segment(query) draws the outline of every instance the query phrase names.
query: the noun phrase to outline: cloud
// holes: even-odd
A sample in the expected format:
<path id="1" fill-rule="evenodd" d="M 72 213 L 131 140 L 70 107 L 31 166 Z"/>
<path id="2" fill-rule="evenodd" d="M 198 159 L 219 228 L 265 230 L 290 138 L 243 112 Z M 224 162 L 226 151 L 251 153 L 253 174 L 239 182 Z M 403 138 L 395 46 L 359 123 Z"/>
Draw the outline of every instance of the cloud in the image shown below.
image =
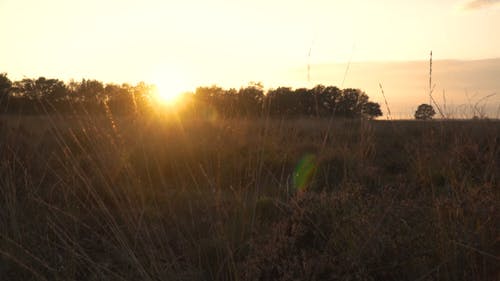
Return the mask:
<path id="1" fill-rule="evenodd" d="M 475 10 L 479 9 L 492 7 L 500 4 L 500 0 L 467 0 L 463 5 L 463 9 L 466 10 Z"/>

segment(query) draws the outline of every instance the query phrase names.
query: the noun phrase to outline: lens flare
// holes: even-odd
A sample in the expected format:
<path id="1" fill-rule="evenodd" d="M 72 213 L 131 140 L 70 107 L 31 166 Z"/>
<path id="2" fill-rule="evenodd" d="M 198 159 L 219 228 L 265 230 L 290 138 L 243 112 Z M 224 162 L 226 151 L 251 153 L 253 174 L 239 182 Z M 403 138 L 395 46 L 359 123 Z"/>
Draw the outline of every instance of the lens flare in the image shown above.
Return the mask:
<path id="1" fill-rule="evenodd" d="M 317 166 L 316 156 L 313 154 L 306 154 L 300 160 L 295 168 L 293 176 L 293 185 L 295 190 L 301 191 L 306 189 L 312 179 Z"/>

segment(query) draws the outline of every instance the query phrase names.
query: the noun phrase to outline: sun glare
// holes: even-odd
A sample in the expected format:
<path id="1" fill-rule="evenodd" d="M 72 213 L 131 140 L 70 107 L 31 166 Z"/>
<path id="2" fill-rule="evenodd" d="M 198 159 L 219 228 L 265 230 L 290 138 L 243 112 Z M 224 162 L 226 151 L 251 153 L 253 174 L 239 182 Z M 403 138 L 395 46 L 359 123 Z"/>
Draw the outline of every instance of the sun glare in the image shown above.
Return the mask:
<path id="1" fill-rule="evenodd" d="M 185 79 L 180 75 L 174 72 L 165 72 L 156 78 L 153 83 L 156 87 L 156 96 L 159 103 L 167 105 L 173 105 L 177 103 L 180 99 L 182 95 L 190 90 L 189 86 Z"/>

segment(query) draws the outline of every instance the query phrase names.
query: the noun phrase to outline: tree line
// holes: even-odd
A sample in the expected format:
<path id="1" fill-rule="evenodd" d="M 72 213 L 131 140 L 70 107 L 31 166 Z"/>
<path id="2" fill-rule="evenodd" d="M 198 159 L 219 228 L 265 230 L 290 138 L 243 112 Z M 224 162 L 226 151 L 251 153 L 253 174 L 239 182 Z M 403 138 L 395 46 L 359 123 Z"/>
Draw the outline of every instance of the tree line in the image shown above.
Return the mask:
<path id="1" fill-rule="evenodd" d="M 293 89 L 289 87 L 279 87 L 265 92 L 261 83 L 250 83 L 247 87 L 226 89 L 217 86 L 199 87 L 192 93 L 186 93 L 186 104 L 184 108 L 192 114 L 205 114 L 209 112 L 216 112 L 219 116 L 228 117 L 276 116 L 283 117 L 307 116 L 324 117 L 365 118 L 371 119 L 382 115 L 379 104 L 370 101 L 368 96 L 362 90 L 350 88 L 343 89 L 333 86 L 327 86 L 319 85 L 312 88 L 303 88 Z M 0 113 L 38 114 L 55 112 L 62 113 L 90 113 L 94 114 L 110 112 L 114 114 L 140 114 L 153 111 L 158 104 L 155 100 L 155 86 L 141 82 L 135 85 L 125 84 L 108 84 L 95 80 L 71 81 L 67 83 L 57 79 L 48 79 L 42 76 L 36 79 L 26 78 L 16 81 L 11 81 L 5 73 L 0 73 Z"/>

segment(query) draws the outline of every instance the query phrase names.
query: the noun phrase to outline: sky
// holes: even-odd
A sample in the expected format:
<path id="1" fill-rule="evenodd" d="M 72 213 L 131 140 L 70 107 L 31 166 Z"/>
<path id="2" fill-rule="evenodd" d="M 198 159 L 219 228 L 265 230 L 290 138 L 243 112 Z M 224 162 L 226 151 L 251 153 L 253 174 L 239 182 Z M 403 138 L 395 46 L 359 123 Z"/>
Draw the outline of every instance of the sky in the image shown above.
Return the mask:
<path id="1" fill-rule="evenodd" d="M 350 63 L 426 61 L 432 49 L 435 60 L 479 60 L 500 58 L 500 37 L 497 30 L 500 25 L 500 0 L 427 0 L 413 1 L 391 0 L 380 1 L 364 0 L 155 0 L 0 0 L 0 32 L 2 39 L 0 46 L 0 72 L 6 72 L 11 79 L 42 76 L 66 80 L 87 78 L 119 83 L 149 82 L 176 83 L 189 90 L 201 85 L 217 84 L 226 87 L 241 87 L 252 81 L 260 81 L 267 87 L 285 86 L 308 86 L 319 83 L 340 85 L 346 74 L 328 77 L 317 73 L 318 66 L 343 64 L 345 69 Z M 347 72 L 347 80 L 361 80 Z M 308 73 L 307 65 L 314 74 Z"/>

